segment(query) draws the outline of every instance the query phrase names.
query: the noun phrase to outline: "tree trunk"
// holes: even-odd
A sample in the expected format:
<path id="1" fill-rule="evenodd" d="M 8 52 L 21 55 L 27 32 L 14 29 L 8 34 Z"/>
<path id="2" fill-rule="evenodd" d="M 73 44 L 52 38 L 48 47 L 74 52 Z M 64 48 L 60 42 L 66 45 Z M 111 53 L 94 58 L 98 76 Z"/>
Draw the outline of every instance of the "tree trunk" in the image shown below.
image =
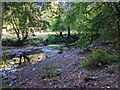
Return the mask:
<path id="1" fill-rule="evenodd" d="M 1 38 L 2 34 L 2 22 L 1 24 L 2 20 L 2 2 L 0 2 L 0 61 L 2 57 L 2 42 Z M 0 79 L 1 77 L 0 82 L 0 90 L 2 89 L 2 75 L 0 75 Z"/>
<path id="2" fill-rule="evenodd" d="M 14 22 L 15 24 L 15 20 L 11 21 L 10 21 L 16 34 L 17 35 L 17 39 L 19 40 L 16 41 L 20 43 L 21 39 L 20 40 L 19 30 L 15 27 Z"/>
<path id="3" fill-rule="evenodd" d="M 22 41 L 26 40 L 28 36 L 28 32 L 27 29 L 24 33 L 24 35 L 22 39 Z"/>
<path id="4" fill-rule="evenodd" d="M 13 28 L 17 36 L 17 40 L 18 38 L 17 42 L 20 42 L 21 41 L 20 37 L 19 32 L 18 33 L 16 29 L 13 25 Z"/>
<path id="5" fill-rule="evenodd" d="M 118 42 L 120 39 L 120 25 L 119 21 L 117 21 L 117 25 L 118 33 Z"/>
<path id="6" fill-rule="evenodd" d="M 1 24 L 2 20 L 2 2 L 0 2 L 0 59 L 1 61 L 2 53 L 1 51 L 2 49 L 1 45 L 2 47 L 2 39 L 1 41 L 2 33 L 2 22 Z"/>
<path id="7" fill-rule="evenodd" d="M 70 38 L 71 33 L 70 32 L 70 26 L 68 24 L 68 36 L 66 37 Z"/>
<path id="8" fill-rule="evenodd" d="M 23 30 L 21 31 L 22 35 L 22 40 L 25 36 L 25 31 Z"/>
<path id="9" fill-rule="evenodd" d="M 118 32 L 118 36 L 117 49 L 118 53 L 120 53 L 120 22 L 118 21 L 117 22 L 117 26 Z"/>
<path id="10" fill-rule="evenodd" d="M 63 37 L 62 31 L 60 31 L 60 37 Z"/>

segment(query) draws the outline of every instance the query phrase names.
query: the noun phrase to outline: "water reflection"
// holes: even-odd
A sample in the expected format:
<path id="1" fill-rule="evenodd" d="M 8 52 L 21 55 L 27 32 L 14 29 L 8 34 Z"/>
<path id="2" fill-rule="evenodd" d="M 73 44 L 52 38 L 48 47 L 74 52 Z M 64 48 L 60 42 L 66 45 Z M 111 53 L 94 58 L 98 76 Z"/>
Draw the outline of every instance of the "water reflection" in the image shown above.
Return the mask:
<path id="1" fill-rule="evenodd" d="M 21 52 L 19 50 L 25 51 L 27 50 L 31 51 L 27 54 L 27 56 L 30 60 L 30 63 L 34 64 L 35 63 L 38 61 L 40 61 L 46 58 L 46 55 L 48 57 L 55 54 L 59 52 L 61 52 L 61 50 L 65 50 L 69 48 L 62 46 L 64 45 L 47 45 L 49 46 L 35 47 L 27 49 L 9 49 L 9 51 L 14 53 L 15 51 L 16 53 Z M 5 68 L 10 68 L 11 66 L 18 65 L 20 61 L 20 57 L 15 57 L 10 60 L 6 60 L 6 62 L 2 62 L 1 60 L 0 64 L 0 69 Z M 21 61 L 23 65 L 24 64 L 26 63 L 23 57 Z"/>
<path id="2" fill-rule="evenodd" d="M 11 85 L 14 85 L 12 84 L 17 83 L 17 72 L 20 68 L 25 66 L 29 64 L 32 64 L 37 63 L 39 61 L 43 60 L 47 57 L 49 57 L 61 51 L 61 50 L 65 50 L 69 48 L 65 47 L 61 47 L 61 44 L 59 47 L 59 45 L 57 46 L 53 45 L 51 46 L 47 46 L 32 48 L 32 50 L 27 57 L 29 57 L 30 61 L 29 63 L 27 61 L 25 62 L 23 57 L 21 61 L 22 63 L 23 64 L 19 67 L 18 68 L 20 60 L 20 59 L 19 57 L 15 57 L 10 60 L 5 61 L 7 62 L 2 62 L 1 60 L 0 65 L 0 75 L 2 75 L 3 84 L 5 84 L 5 87 L 11 87 Z M 18 50 L 17 48 L 16 50 Z M 6 83 L 7 81 L 7 85 Z"/>

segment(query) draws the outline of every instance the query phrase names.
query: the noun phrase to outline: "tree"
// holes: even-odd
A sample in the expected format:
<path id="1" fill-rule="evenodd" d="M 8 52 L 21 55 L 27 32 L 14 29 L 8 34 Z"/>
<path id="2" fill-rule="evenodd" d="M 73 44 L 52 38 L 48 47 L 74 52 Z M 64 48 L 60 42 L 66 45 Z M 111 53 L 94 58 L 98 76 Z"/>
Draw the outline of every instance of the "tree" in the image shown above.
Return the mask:
<path id="1" fill-rule="evenodd" d="M 0 46 L 1 46 L 2 46 L 2 42 L 1 38 L 2 34 L 2 23 L 0 23 Z M 2 22 L 2 2 L 0 2 L 0 22 Z M 2 56 L 2 52 L 1 52 L 0 52 L 0 59 L 1 61 Z M 2 48 L 0 47 L 0 50 L 1 51 Z M 0 86 L 1 88 L 1 84 Z"/>
<path id="2" fill-rule="evenodd" d="M 60 37 L 63 37 L 62 33 L 65 29 L 64 21 L 65 15 L 64 14 L 64 10 L 63 6 L 61 2 L 58 2 L 55 6 L 55 7 L 52 8 L 55 8 L 56 6 L 56 10 L 53 12 L 51 10 L 51 13 L 56 14 L 54 18 L 53 16 L 53 19 L 51 23 L 52 23 L 51 26 L 52 31 L 59 31 L 60 35 Z"/>
<path id="3" fill-rule="evenodd" d="M 66 8 L 67 8 L 67 11 L 66 12 L 67 12 L 66 20 L 65 21 L 67 25 L 68 35 L 67 38 L 70 38 L 71 33 L 70 32 L 71 31 L 71 24 L 73 24 L 72 21 L 73 20 L 74 16 L 72 16 L 73 14 L 70 11 L 72 11 L 73 8 L 73 5 L 74 5 L 73 3 L 69 3 L 70 2 L 66 3 Z M 70 14 L 70 15 L 69 15 Z M 72 17 L 71 17 L 72 16 Z"/>
<path id="4" fill-rule="evenodd" d="M 77 24 L 71 24 L 71 27 L 77 30 L 78 30 L 79 36 L 80 34 L 80 39 L 77 41 L 75 42 L 81 47 L 85 47 L 92 43 L 96 41 L 103 41 L 110 40 L 114 40 L 120 36 L 119 33 L 119 23 L 118 25 L 119 21 L 119 6 L 120 4 L 118 3 L 102 3 L 104 2 L 98 3 L 91 3 L 93 2 L 87 3 L 83 3 L 79 2 L 81 3 L 74 3 L 72 10 L 70 10 L 69 14 L 68 12 L 67 20 L 68 20 L 72 20 L 68 22 L 72 23 L 70 22 L 75 23 Z M 68 17 L 72 17 L 70 19 Z M 110 9 L 111 7 L 112 9 Z M 112 12 L 110 11 L 112 10 Z"/>
<path id="5" fill-rule="evenodd" d="M 20 45 L 24 42 L 23 41 L 27 39 L 28 35 L 28 31 L 29 27 L 44 27 L 47 23 L 47 25 L 49 24 L 45 21 L 41 19 L 41 15 L 42 15 L 40 10 L 37 6 L 37 3 L 33 3 L 19 2 L 11 2 L 13 3 L 7 2 L 9 3 L 5 3 L 4 14 L 4 22 L 7 24 L 11 25 L 17 36 L 18 40 L 17 43 L 18 41 L 18 45 Z"/>
<path id="6" fill-rule="evenodd" d="M 120 8 L 119 10 L 120 6 L 120 2 L 116 3 L 118 2 L 115 3 L 115 2 L 111 3 L 106 3 L 109 8 L 109 10 L 113 13 L 111 14 L 115 17 L 116 21 L 117 28 L 118 32 L 118 42 L 120 39 Z"/>

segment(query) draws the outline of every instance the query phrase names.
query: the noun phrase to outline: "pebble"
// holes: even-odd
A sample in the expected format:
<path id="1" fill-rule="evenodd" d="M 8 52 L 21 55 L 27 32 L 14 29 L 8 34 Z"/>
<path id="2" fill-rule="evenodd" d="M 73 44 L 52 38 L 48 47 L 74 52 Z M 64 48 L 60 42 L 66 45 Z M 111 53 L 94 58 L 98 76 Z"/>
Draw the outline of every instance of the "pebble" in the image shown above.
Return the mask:
<path id="1" fill-rule="evenodd" d="M 107 88 L 110 88 L 110 86 L 107 86 Z"/>
<path id="2" fill-rule="evenodd" d="M 97 80 L 98 77 L 91 77 L 92 80 Z"/>
<path id="3" fill-rule="evenodd" d="M 10 87 L 12 84 L 9 84 Z"/>
<path id="4" fill-rule="evenodd" d="M 54 84 L 50 83 L 48 84 L 51 86 Z"/>
<path id="5" fill-rule="evenodd" d="M 33 71 L 37 69 L 33 68 L 32 71 L 33 69 Z"/>
<path id="6" fill-rule="evenodd" d="M 98 83 L 94 83 L 95 87 L 97 84 Z"/>
<path id="7" fill-rule="evenodd" d="M 88 83 L 89 88 L 90 87 L 95 85 L 92 83 Z"/>
<path id="8" fill-rule="evenodd" d="M 82 71 L 78 74 L 78 77 L 79 79 L 84 72 Z"/>

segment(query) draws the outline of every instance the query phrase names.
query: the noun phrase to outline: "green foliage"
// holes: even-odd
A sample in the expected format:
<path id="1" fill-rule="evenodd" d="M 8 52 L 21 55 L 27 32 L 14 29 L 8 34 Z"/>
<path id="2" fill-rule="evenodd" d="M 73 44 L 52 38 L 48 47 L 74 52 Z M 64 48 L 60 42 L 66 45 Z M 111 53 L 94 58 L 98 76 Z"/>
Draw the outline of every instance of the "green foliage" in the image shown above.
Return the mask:
<path id="1" fill-rule="evenodd" d="M 64 42 L 66 40 L 64 39 L 63 39 L 57 34 L 53 35 L 48 35 L 48 36 L 47 40 L 48 38 L 48 43 L 51 44 L 60 44 Z"/>
<path id="2" fill-rule="evenodd" d="M 24 45 L 30 44 L 28 45 L 31 46 L 37 46 L 43 43 L 43 38 L 46 39 L 47 38 L 47 34 L 46 36 L 44 35 L 40 35 L 42 36 L 35 35 L 37 36 L 30 36 L 24 41 Z M 15 44 L 17 40 L 16 35 L 12 34 L 13 35 L 3 35 L 2 40 L 2 45 L 5 46 L 15 46 Z"/>
<path id="3" fill-rule="evenodd" d="M 37 46 L 41 44 L 42 44 L 43 40 L 44 39 L 38 36 L 33 36 L 35 37 L 30 37 L 25 41 L 28 42 L 29 45 L 32 46 Z"/>
<path id="4" fill-rule="evenodd" d="M 99 37 L 97 34 L 97 33 L 91 31 L 91 33 L 89 30 L 88 32 L 84 32 L 80 34 L 78 35 L 80 35 L 79 39 L 72 43 L 72 44 L 78 46 L 76 47 L 85 48 L 89 45 Z"/>
<path id="5" fill-rule="evenodd" d="M 87 47 L 90 43 L 90 39 L 88 35 L 84 35 L 80 36 L 78 40 L 72 43 L 72 44 L 77 46 L 78 47 L 83 48 Z"/>
<path id="6" fill-rule="evenodd" d="M 41 78 L 43 78 L 43 79 L 55 77 L 61 74 L 61 72 L 58 68 L 57 70 L 57 67 L 56 67 L 54 62 L 49 62 L 51 63 L 45 63 L 43 66 L 43 72 Z"/>
<path id="7" fill-rule="evenodd" d="M 16 42 L 17 40 L 17 39 L 16 35 L 12 35 L 8 34 L 10 35 L 2 35 L 2 45 L 5 46 L 10 46 Z"/>
<path id="8" fill-rule="evenodd" d="M 87 58 L 81 63 L 81 67 L 99 67 L 108 65 L 114 62 L 115 62 L 119 61 L 118 54 L 115 52 L 110 52 L 110 53 L 105 49 L 95 49 L 97 50 L 93 50 L 93 52 L 87 56 Z"/>
<path id="9" fill-rule="evenodd" d="M 36 3 L 22 2 L 9 2 L 7 3 L 3 3 L 5 4 L 4 7 L 5 10 L 3 10 L 4 12 L 3 19 L 4 17 L 3 21 L 5 25 L 6 27 L 6 25 L 10 25 L 12 27 L 9 29 L 13 30 L 14 30 L 14 31 L 17 36 L 18 41 L 26 39 L 28 35 L 28 32 L 29 28 L 34 27 L 39 27 L 43 30 L 49 27 L 49 22 L 48 22 L 40 17 L 42 16 L 41 11 L 39 8 L 38 8 Z"/>
<path id="10" fill-rule="evenodd" d="M 74 42 L 79 39 L 79 35 L 73 34 L 71 34 L 71 37 L 69 39 L 66 37 L 65 36 L 63 33 L 63 37 L 61 37 L 57 34 L 54 35 L 48 35 L 48 39 L 47 37 L 48 41 L 48 43 L 51 44 L 61 44 L 70 43 Z"/>
<path id="11" fill-rule="evenodd" d="M 91 21 L 91 23 L 94 25 L 91 27 L 94 27 L 94 30 L 98 32 L 99 32 L 100 36 L 98 40 L 98 41 L 102 40 L 100 41 L 105 40 L 113 40 L 117 38 L 117 31 L 116 20 L 114 15 L 110 15 L 112 14 L 110 8 L 105 4 L 100 4 L 102 5 L 100 9 L 102 11 L 98 13 L 100 14 L 98 14 L 94 17 L 93 18 Z M 93 10 L 92 12 L 94 12 Z"/>
<path id="12" fill-rule="evenodd" d="M 65 29 L 64 22 L 63 18 L 62 18 L 58 16 L 52 23 L 51 27 L 52 31 L 64 31 Z"/>
<path id="13" fill-rule="evenodd" d="M 62 2 L 50 2 L 48 3 L 5 3 L 4 17 L 3 21 L 5 22 L 5 25 L 11 25 L 15 31 L 16 35 L 17 33 L 17 38 L 23 39 L 26 35 L 27 37 L 27 33 L 26 31 L 31 27 L 41 27 L 41 29 L 49 29 L 49 30 L 62 32 L 67 29 L 68 26 L 70 26 L 70 30 L 69 28 L 68 31 L 71 30 L 77 31 L 79 34 L 79 40 L 78 40 L 74 43 L 72 43 L 81 48 L 87 47 L 90 44 L 94 42 L 99 41 L 114 40 L 119 38 L 120 37 L 119 33 L 120 21 L 120 16 L 119 18 L 120 9 L 119 11 L 120 4 L 116 2 L 117 3 L 102 3 L 104 2 L 98 3 L 94 3 L 90 2 L 86 3 L 78 3 L 80 2 L 72 3 L 74 2 L 69 3 L 67 2 L 63 4 Z M 59 42 L 61 43 L 65 42 L 66 38 L 61 38 L 56 36 L 54 37 L 51 36 L 49 40 L 49 42 L 55 43 L 55 44 Z M 74 42 L 76 40 L 72 38 L 69 40 L 66 41 L 70 42 Z M 34 40 L 33 41 L 32 41 L 34 44 L 35 45 L 40 42 L 38 40 L 38 42 Z M 37 4 L 40 5 L 41 8 L 39 8 L 38 9 Z"/>
<path id="14" fill-rule="evenodd" d="M 7 61 L 6 53 L 7 54 L 9 53 L 7 52 L 6 52 L 2 54 L 3 56 L 2 57 L 2 61 L 5 62 Z"/>
<path id="15" fill-rule="evenodd" d="M 8 52 L 3 52 L 2 55 L 2 60 L 5 64 L 7 61 L 7 54 L 11 54 Z M 4 51 L 8 49 L 7 48 L 3 48 Z"/>
<path id="16" fill-rule="evenodd" d="M 74 3 L 73 6 L 74 6 L 71 10 L 66 16 L 66 21 L 68 21 L 70 25 L 71 22 L 71 27 L 75 29 L 77 32 L 78 30 L 79 36 L 80 34 L 80 39 L 74 43 L 72 44 L 76 44 L 75 45 L 80 47 L 81 48 L 87 47 L 87 46 L 95 41 L 100 41 L 113 40 L 117 39 L 120 35 L 118 35 L 119 31 L 119 26 L 117 26 L 117 22 L 118 22 L 120 18 L 116 15 L 113 15 L 113 13 L 116 14 L 119 12 L 119 9 L 115 9 L 120 7 L 120 4 L 118 3 L 104 3 L 100 2 L 102 3 Z"/>

